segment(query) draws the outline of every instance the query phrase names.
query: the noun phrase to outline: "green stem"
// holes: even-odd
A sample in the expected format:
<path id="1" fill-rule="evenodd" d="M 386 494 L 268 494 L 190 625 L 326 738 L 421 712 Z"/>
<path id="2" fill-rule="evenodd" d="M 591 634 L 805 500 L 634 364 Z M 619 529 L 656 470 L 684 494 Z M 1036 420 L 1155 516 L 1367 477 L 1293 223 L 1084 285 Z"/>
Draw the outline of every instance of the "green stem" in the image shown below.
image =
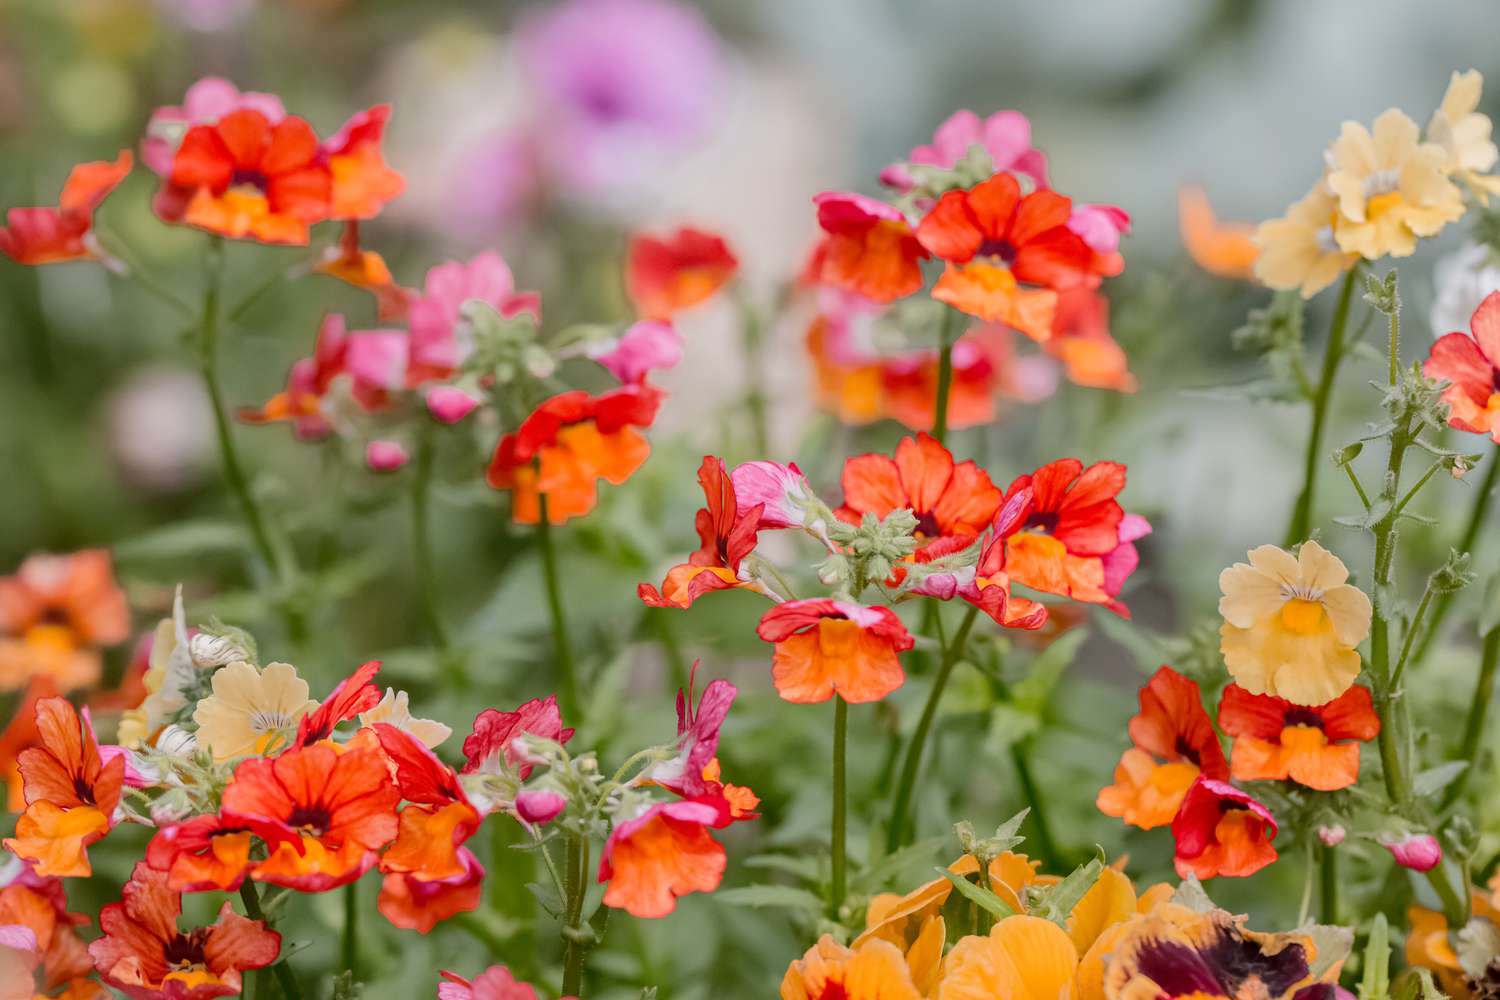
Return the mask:
<path id="1" fill-rule="evenodd" d="M 1309 533 L 1318 472 L 1322 464 L 1322 442 L 1329 404 L 1338 369 L 1344 355 L 1344 340 L 1354 287 L 1360 269 L 1357 265 L 1347 273 L 1341 287 L 1325 351 L 1321 377 L 1313 398 L 1312 415 L 1304 461 L 1303 487 L 1295 504 L 1283 545 L 1290 546 L 1306 539 Z"/>
<path id="2" fill-rule="evenodd" d="M 928 698 L 908 746 L 893 800 L 890 821 L 887 831 L 887 852 L 893 852 L 909 842 L 909 814 L 916 781 L 920 768 L 923 752 L 947 682 L 957 662 L 961 659 L 968 636 L 976 620 L 978 608 L 971 606 L 951 642 L 945 645 L 942 658 L 933 679 Z"/>
<path id="3" fill-rule="evenodd" d="M 745 404 L 750 416 L 755 458 L 764 458 L 769 450 L 769 431 L 767 394 L 765 388 L 764 350 L 765 346 L 764 324 L 760 313 L 750 301 L 742 286 L 737 288 L 736 300 L 739 307 L 741 323 L 741 343 L 744 359 L 747 384 Z"/>
<path id="4" fill-rule="evenodd" d="M 1433 581 L 1429 580 L 1414 616 L 1409 623 L 1400 653 L 1391 676 L 1390 685 L 1392 689 L 1398 689 L 1412 650 L 1414 640 L 1421 628 L 1434 594 Z"/>
<path id="5" fill-rule="evenodd" d="M 343 921 L 340 952 L 341 958 L 341 969 L 348 972 L 353 979 L 358 980 L 359 976 L 358 969 L 358 879 L 345 885 L 343 896 Z"/>
<path id="6" fill-rule="evenodd" d="M 952 355 L 954 344 L 961 336 L 965 322 L 963 314 L 949 307 L 945 312 L 940 331 L 940 346 L 932 436 L 940 443 L 944 443 L 948 427 L 948 413 L 952 379 Z"/>
<path id="7" fill-rule="evenodd" d="M 412 522 L 412 540 L 417 587 L 420 593 L 422 609 L 428 633 L 445 664 L 449 660 L 450 645 L 442 618 L 433 565 L 429 511 L 434 450 L 429 427 L 423 426 L 419 430 L 412 482 L 411 508 Z"/>
<path id="8" fill-rule="evenodd" d="M 1320 848 L 1320 863 L 1319 867 L 1321 884 L 1320 903 L 1320 922 L 1327 925 L 1335 925 L 1339 923 L 1339 885 L 1338 862 L 1339 856 L 1336 848 L 1324 846 Z"/>
<path id="9" fill-rule="evenodd" d="M 1391 312 L 1389 316 L 1388 363 L 1388 384 L 1393 387 L 1397 384 L 1399 368 L 1399 325 L 1400 317 L 1399 308 Z"/>
<path id="10" fill-rule="evenodd" d="M 567 882 L 569 891 L 567 921 L 563 929 L 564 965 L 562 992 L 564 996 L 581 997 L 582 978 L 588 930 L 582 926 L 582 913 L 588 886 L 586 874 L 589 866 L 590 845 L 586 837 L 574 834 L 569 845 Z"/>
<path id="11" fill-rule="evenodd" d="M 848 711 L 848 703 L 836 692 L 833 743 L 831 843 L 831 873 L 829 906 L 830 916 L 837 922 L 846 896 L 846 754 Z"/>
<path id="12" fill-rule="evenodd" d="M 560 703 L 565 715 L 577 720 L 579 708 L 579 697 L 575 664 L 568 635 L 564 607 L 562 601 L 556 555 L 552 537 L 552 527 L 549 521 L 547 496 L 543 493 L 540 497 L 538 536 L 543 569 L 544 582 L 554 639 L 554 652 L 558 673 Z"/>
<path id="13" fill-rule="evenodd" d="M 1063 872 L 1066 867 L 1050 828 L 1043 805 L 1045 798 L 1041 793 L 1032 773 L 1027 752 L 1029 739 L 1012 743 L 1009 754 L 1026 802 L 1030 809 L 1026 820 L 1032 825 L 1037 854 L 1042 861 L 1044 871 Z"/>
<path id="14" fill-rule="evenodd" d="M 1407 747 L 1404 713 L 1391 660 L 1391 608 L 1387 605 L 1394 588 L 1393 575 L 1396 517 L 1394 501 L 1398 493 L 1404 455 L 1410 443 L 1411 426 L 1409 416 L 1403 413 L 1391 435 L 1390 451 L 1381 497 L 1391 505 L 1386 513 L 1372 528 L 1375 540 L 1370 657 L 1375 701 L 1381 721 L 1379 748 L 1386 789 L 1391 802 L 1399 808 L 1409 803 L 1411 792 L 1407 763 Z"/>
<path id="15" fill-rule="evenodd" d="M 285 1000 L 301 1000 L 302 994 L 292 970 L 286 961 L 279 959 L 270 967 Z M 249 919 L 265 923 L 266 919 L 262 909 L 255 884 L 251 879 L 247 878 L 241 883 L 240 894 L 246 915 Z"/>
<path id="16" fill-rule="evenodd" d="M 1500 481 L 1500 449 L 1496 449 L 1489 457 L 1486 473 L 1476 496 L 1465 531 L 1456 550 L 1473 554 L 1497 485 Z M 1428 626 L 1414 656 L 1419 663 L 1424 659 L 1429 648 L 1440 632 L 1440 627 L 1457 595 L 1456 590 L 1439 595 L 1432 612 Z"/>
<path id="17" fill-rule="evenodd" d="M 1497 665 L 1500 661 L 1500 626 L 1493 629 L 1485 636 L 1480 665 L 1466 720 L 1458 757 L 1469 765 L 1448 787 L 1442 804 L 1445 809 L 1457 801 L 1477 766 L 1489 709 L 1492 699 Z"/>

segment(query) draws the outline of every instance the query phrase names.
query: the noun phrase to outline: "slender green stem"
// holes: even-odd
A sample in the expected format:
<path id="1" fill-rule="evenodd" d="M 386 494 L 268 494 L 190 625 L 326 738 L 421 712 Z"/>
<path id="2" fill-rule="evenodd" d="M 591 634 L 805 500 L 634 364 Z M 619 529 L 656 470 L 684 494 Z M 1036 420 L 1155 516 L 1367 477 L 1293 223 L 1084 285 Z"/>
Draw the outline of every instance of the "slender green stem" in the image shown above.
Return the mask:
<path id="1" fill-rule="evenodd" d="M 656 634 L 666 659 L 670 676 L 674 688 L 686 688 L 690 678 L 690 664 L 683 650 L 671 617 L 672 611 L 666 608 L 649 608 L 646 614 Z"/>
<path id="2" fill-rule="evenodd" d="M 419 430 L 411 489 L 412 540 L 417 587 L 420 593 L 420 601 L 428 633 L 445 664 L 449 659 L 450 645 L 443 621 L 433 565 L 429 510 L 434 452 L 433 444 L 429 427 L 423 425 Z"/>
<path id="3" fill-rule="evenodd" d="M 547 496 L 543 493 L 540 497 L 538 532 L 545 588 L 554 638 L 554 654 L 558 675 L 560 701 L 565 715 L 576 719 L 580 707 L 575 663 L 568 634 L 551 525 L 549 521 Z"/>
<path id="4" fill-rule="evenodd" d="M 125 246 L 105 237 L 96 226 L 94 233 L 106 255 L 115 258 L 125 272 L 121 275 L 170 306 L 186 318 L 194 315 L 194 308 L 165 285 L 152 276 Z M 113 266 L 109 270 L 117 270 Z"/>
<path id="5" fill-rule="evenodd" d="M 964 315 L 956 309 L 948 308 L 945 312 L 940 330 L 940 345 L 932 436 L 940 443 L 944 443 L 948 427 L 948 415 L 952 378 L 952 354 L 954 345 L 962 334 L 965 322 Z"/>
<path id="6" fill-rule="evenodd" d="M 764 458 L 769 450 L 769 429 L 767 395 L 765 387 L 765 334 L 763 318 L 741 285 L 737 287 L 735 296 L 740 312 L 741 347 L 743 352 L 747 384 L 745 404 L 750 416 L 755 458 Z"/>
<path id="7" fill-rule="evenodd" d="M 1487 469 L 1474 502 L 1465 531 L 1457 546 L 1457 551 L 1473 554 L 1492 499 L 1500 480 L 1500 447 L 1490 454 L 1487 464 Z M 1440 632 L 1440 627 L 1457 595 L 1456 590 L 1439 595 L 1434 605 L 1427 628 L 1415 653 L 1416 662 L 1421 662 Z"/>
<path id="8" fill-rule="evenodd" d="M 890 821 L 887 831 L 887 852 L 893 852 L 909 842 L 909 817 L 911 804 L 925 746 L 948 680 L 956 664 L 962 657 L 967 638 L 976 620 L 978 608 L 971 606 L 950 643 L 946 644 L 927 699 L 907 749 L 893 799 Z"/>
<path id="9" fill-rule="evenodd" d="M 1339 923 L 1339 876 L 1338 867 L 1339 855 L 1336 848 L 1324 846 L 1319 849 L 1320 859 L 1319 869 L 1321 880 L 1320 905 L 1320 924 L 1335 925 Z"/>
<path id="10" fill-rule="evenodd" d="M 1346 275 L 1339 294 L 1325 352 L 1320 380 L 1313 398 L 1311 421 L 1304 461 L 1303 485 L 1287 528 L 1284 544 L 1289 546 L 1306 539 L 1310 530 L 1318 473 L 1323 463 L 1322 448 L 1323 435 L 1332 391 L 1344 353 L 1344 340 L 1353 292 L 1360 267 L 1354 266 Z"/>
<path id="11" fill-rule="evenodd" d="M 582 978 L 589 930 L 582 925 L 582 913 L 588 887 L 587 874 L 590 856 L 590 845 L 586 837 L 573 834 L 568 852 L 568 901 L 567 922 L 563 929 L 564 965 L 562 992 L 564 996 L 581 997 Z"/>
<path id="12" fill-rule="evenodd" d="M 353 979 L 358 980 L 358 914 L 359 910 L 358 879 L 345 885 L 343 895 L 343 921 L 340 952 L 341 960 L 341 969 L 348 972 Z"/>
<path id="13" fill-rule="evenodd" d="M 1398 689 L 1412 650 L 1414 640 L 1420 631 L 1430 604 L 1434 596 L 1433 581 L 1429 580 L 1414 616 L 1407 629 L 1400 654 L 1391 675 L 1390 686 L 1394 689 Z"/>
<path id="14" fill-rule="evenodd" d="M 289 964 L 283 960 L 278 960 L 272 965 L 271 969 L 285 1000 L 301 1000 L 302 993 Z M 240 895 L 247 917 L 264 924 L 266 920 L 253 879 L 246 878 L 241 884 Z"/>
<path id="15" fill-rule="evenodd" d="M 1431 464 L 1428 469 L 1397 503 L 1395 509 L 1395 514 L 1400 515 L 1409 504 L 1439 469 L 1445 468 L 1448 464 L 1443 459 Z"/>
<path id="16" fill-rule="evenodd" d="M 1011 744 L 1009 754 L 1026 802 L 1030 809 L 1026 821 L 1032 825 L 1036 854 L 1042 860 L 1044 871 L 1063 872 L 1067 866 L 1058 848 L 1046 816 L 1044 804 L 1046 798 L 1040 791 L 1031 770 L 1028 751 L 1031 740 L 1023 740 Z"/>
<path id="17" fill-rule="evenodd" d="M 1351 464 L 1346 463 L 1343 467 L 1349 478 L 1354 489 L 1367 512 L 1371 507 L 1371 501 L 1364 487 L 1358 477 Z"/>
<path id="18" fill-rule="evenodd" d="M 1311 910 L 1311 903 L 1317 867 L 1315 860 L 1317 856 L 1314 844 L 1311 838 L 1307 838 L 1305 845 L 1305 864 L 1303 889 L 1300 902 L 1296 927 L 1303 927 L 1307 925 Z"/>
<path id="19" fill-rule="evenodd" d="M 848 715 L 848 703 L 836 692 L 833 740 L 831 846 L 831 872 L 829 906 L 830 916 L 837 922 L 846 896 L 846 808 L 846 754 Z"/>
<path id="20" fill-rule="evenodd" d="M 1477 766 L 1489 710 L 1493 695 L 1497 665 L 1500 661 L 1500 626 L 1493 629 L 1485 636 L 1479 670 L 1465 723 L 1458 759 L 1468 762 L 1468 766 L 1448 787 L 1443 802 L 1444 809 L 1449 807 L 1459 799 Z"/>

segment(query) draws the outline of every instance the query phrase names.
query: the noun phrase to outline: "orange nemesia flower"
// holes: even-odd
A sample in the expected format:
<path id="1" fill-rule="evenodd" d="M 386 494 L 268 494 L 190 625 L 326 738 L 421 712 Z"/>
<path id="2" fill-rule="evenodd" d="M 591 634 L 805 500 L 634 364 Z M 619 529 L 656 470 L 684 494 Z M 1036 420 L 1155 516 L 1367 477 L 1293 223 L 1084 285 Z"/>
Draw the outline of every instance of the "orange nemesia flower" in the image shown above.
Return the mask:
<path id="1" fill-rule="evenodd" d="M 828 700 L 836 693 L 848 703 L 879 701 L 905 681 L 897 653 L 913 648 L 915 641 L 899 618 L 889 608 L 865 606 L 832 599 L 805 599 L 780 603 L 765 613 L 756 628 L 760 639 L 775 644 L 772 671 L 774 685 L 783 700 L 796 703 L 815 703 Z"/>
<path id="2" fill-rule="evenodd" d="M 826 236 L 815 252 L 808 269 L 822 282 L 857 293 L 877 302 L 886 302 L 911 294 L 922 287 L 923 279 L 920 262 L 929 256 L 903 215 L 896 209 L 880 201 L 857 194 L 842 192 L 825 192 L 815 197 L 818 221 Z"/>
<path id="3" fill-rule="evenodd" d="M 1278 831 L 1274 817 L 1261 803 L 1228 783 L 1200 776 L 1188 790 L 1171 825 L 1176 847 L 1175 865 L 1180 877 L 1196 876 L 1201 879 L 1222 875 L 1241 877 L 1250 875 L 1276 860 L 1279 855 L 1271 843 Z"/>
<path id="4" fill-rule="evenodd" d="M 372 741 L 340 750 L 321 744 L 299 747 L 272 759 L 248 758 L 237 767 L 222 796 L 222 814 L 228 822 L 260 823 L 271 832 L 270 855 L 251 870 L 253 879 L 303 891 L 321 892 L 353 881 L 375 864 L 377 850 L 391 841 L 399 831 L 396 809 L 400 794 L 390 776 L 385 755 Z"/>
<path id="5" fill-rule="evenodd" d="M 13 208 L 6 213 L 6 225 L 0 228 L 0 251 L 21 264 L 34 265 L 98 258 L 98 253 L 92 237 L 93 213 L 108 195 L 129 173 L 133 164 L 133 154 L 123 149 L 115 161 L 92 161 L 75 166 L 70 172 L 61 192 L 57 206 Z"/>
<path id="6" fill-rule="evenodd" d="M 726 864 L 725 849 L 711 835 L 708 828 L 720 821 L 718 808 L 703 802 L 686 800 L 654 804 L 638 817 L 615 825 L 605 844 L 598 871 L 598 882 L 608 884 L 603 900 L 606 905 L 624 909 L 637 918 L 659 918 L 674 911 L 676 898 L 691 892 L 712 892 L 720 883 Z"/>
<path id="7" fill-rule="evenodd" d="M 754 580 L 740 580 L 740 563 L 756 548 L 758 527 L 764 504 L 740 510 L 734 484 L 721 458 L 705 455 L 700 466 L 698 480 L 704 492 L 707 506 L 696 513 L 695 524 L 702 545 L 685 563 L 673 567 L 667 574 L 660 591 L 648 583 L 638 584 L 637 595 L 647 606 L 687 608 L 699 597 L 711 591 L 741 587 L 763 592 L 765 587 Z"/>
<path id="8" fill-rule="evenodd" d="M 372 727 L 394 771 L 401 798 L 409 803 L 400 811 L 397 838 L 380 859 L 382 872 L 405 874 L 424 882 L 458 878 L 471 871 L 460 846 L 478 830 L 481 816 L 461 788 L 457 773 L 416 738 L 387 723 L 377 723 Z"/>
<path id="9" fill-rule="evenodd" d="M 19 765 L 19 755 L 23 750 L 38 743 L 40 738 L 36 723 L 36 707 L 40 700 L 58 695 L 55 684 L 47 676 L 39 676 L 32 679 L 5 730 L 0 733 L 0 781 L 4 782 L 6 790 L 4 809 L 18 814 L 25 809 L 24 785 Z"/>
<path id="10" fill-rule="evenodd" d="M 882 519 L 896 509 L 908 508 L 918 518 L 917 537 L 927 540 L 956 537 L 974 538 L 987 527 L 1000 505 L 1001 494 L 984 471 L 971 461 L 955 463 L 951 451 L 925 432 L 901 440 L 893 457 L 871 453 L 846 459 L 841 478 L 846 503 L 836 512 L 841 519 L 857 524 L 866 512 Z"/>
<path id="11" fill-rule="evenodd" d="M 128 638 L 130 618 L 124 594 L 115 582 L 110 554 L 101 548 L 64 555 L 34 555 L 25 560 L 13 576 L 0 577 L 0 690 L 15 690 L 36 676 L 48 676 L 62 692 L 96 683 L 102 661 L 97 647 L 114 645 Z"/>
<path id="12" fill-rule="evenodd" d="M 353 116 L 322 148 L 331 180 L 329 218 L 353 220 L 374 218 L 385 204 L 401 194 L 405 187 L 403 176 L 385 164 L 381 148 L 384 130 L 391 112 L 391 106 L 382 104 L 368 109 Z"/>
<path id="13" fill-rule="evenodd" d="M 645 384 L 627 384 L 594 397 L 582 390 L 567 391 L 542 403 L 517 429 L 500 440 L 486 475 L 491 488 L 512 490 L 512 518 L 517 523 L 534 524 L 540 521 L 542 502 L 545 497 L 548 522 L 558 524 L 591 511 L 597 502 L 597 481 L 601 478 L 615 486 L 624 483 L 647 459 L 651 447 L 639 430 L 652 424 L 663 395 L 660 390 Z"/>
<path id="14" fill-rule="evenodd" d="M 1127 728 L 1134 746 L 1125 752 L 1115 770 L 1115 784 L 1101 790 L 1096 801 L 1099 811 L 1145 830 L 1172 823 L 1188 790 L 1200 775 L 1225 781 L 1231 772 L 1208 715 L 1203 707 L 1197 683 L 1164 665 L 1139 692 L 1140 712 L 1131 719 Z"/>
<path id="15" fill-rule="evenodd" d="M 88 923 L 87 917 L 66 912 L 63 886 L 59 879 L 42 879 L 29 872 L 23 872 L 16 880 L 0 889 L 0 926 L 20 926 L 32 932 L 40 955 L 42 971 L 41 997 L 65 984 L 69 986 L 68 996 L 104 1000 L 104 989 L 84 979 L 95 970 L 85 944 L 74 927 Z"/>
<path id="16" fill-rule="evenodd" d="M 926 995 L 916 987 L 905 955 L 889 941 L 878 939 L 864 940 L 851 949 L 839 944 L 826 933 L 802 958 L 791 963 L 781 983 L 780 994 L 782 1000 L 921 1000 Z M 937 946 L 939 952 L 943 943 L 939 940 Z"/>
<path id="17" fill-rule="evenodd" d="M 407 317 L 412 302 L 418 294 L 415 290 L 398 285 L 384 259 L 378 252 L 361 249 L 359 237 L 359 220 L 351 219 L 346 223 L 337 247 L 328 250 L 313 270 L 370 292 L 376 298 L 378 319 L 382 322 L 400 321 Z"/>
<path id="18" fill-rule="evenodd" d="M 473 853 L 466 848 L 459 848 L 458 855 L 464 867 L 460 874 L 444 879 L 424 880 L 408 873 L 392 873 L 384 876 L 376 907 L 394 926 L 427 934 L 439 923 L 457 914 L 477 910 L 482 900 L 482 886 L 485 870 Z"/>
<path id="19" fill-rule="evenodd" d="M 34 711 L 40 744 L 21 751 L 19 758 L 27 808 L 16 824 L 15 836 L 4 841 L 4 846 L 23 859 L 35 862 L 35 871 L 41 876 L 82 877 L 92 874 L 85 848 L 108 833 L 121 795 L 126 761 L 121 754 L 104 763 L 86 711 L 83 717 L 62 697 L 40 699 Z"/>
<path id="20" fill-rule="evenodd" d="M 740 264 L 722 237 L 715 234 L 683 226 L 665 239 L 639 233 L 630 239 L 626 263 L 626 292 L 641 319 L 670 320 L 675 314 L 708 300 L 735 275 Z"/>
<path id="21" fill-rule="evenodd" d="M 1229 684 L 1221 696 L 1218 714 L 1219 727 L 1234 739 L 1231 758 L 1232 776 L 1238 780 L 1290 780 L 1324 792 L 1348 787 L 1357 781 L 1360 755 L 1359 742 L 1377 738 L 1381 726 L 1369 690 L 1356 684 L 1332 701 L 1320 706 L 1299 706 L 1277 696 L 1252 694 L 1236 684 Z"/>
<path id="22" fill-rule="evenodd" d="M 1178 194 L 1179 228 L 1182 242 L 1193 262 L 1209 273 L 1220 277 L 1249 281 L 1254 279 L 1254 267 L 1260 251 L 1253 239 L 1256 225 L 1246 222 L 1221 222 L 1217 217 L 1203 188 L 1195 185 L 1181 187 Z"/>
<path id="23" fill-rule="evenodd" d="M 1408 909 L 1408 930 L 1405 947 L 1405 959 L 1408 966 L 1432 970 L 1440 989 L 1455 1000 L 1471 1000 L 1475 995 L 1473 982 L 1465 971 L 1450 937 L 1450 928 L 1444 913 L 1413 904 Z M 1496 906 L 1496 895 L 1470 887 L 1471 914 L 1474 918 L 1500 927 L 1500 910 Z M 1492 878 L 1489 884 L 1494 889 L 1500 879 Z"/>

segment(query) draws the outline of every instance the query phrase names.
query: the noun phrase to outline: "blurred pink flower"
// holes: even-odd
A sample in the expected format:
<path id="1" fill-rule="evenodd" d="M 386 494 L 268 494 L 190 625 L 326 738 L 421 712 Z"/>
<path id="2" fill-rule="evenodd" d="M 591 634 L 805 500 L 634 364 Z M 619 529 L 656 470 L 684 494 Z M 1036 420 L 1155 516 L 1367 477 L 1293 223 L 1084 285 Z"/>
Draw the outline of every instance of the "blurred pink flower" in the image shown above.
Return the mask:
<path id="1" fill-rule="evenodd" d="M 537 193 L 539 185 L 536 145 L 526 133 L 509 130 L 482 139 L 462 151 L 449 175 L 444 215 L 449 227 L 472 238 L 492 238 L 495 233 L 508 228 Z"/>
<path id="2" fill-rule="evenodd" d="M 585 194 L 631 180 L 698 136 L 712 121 L 723 87 L 722 53 L 718 37 L 698 9 L 676 0 L 566 0 L 528 15 L 517 32 L 520 63 L 536 93 L 538 137 L 549 172 L 565 186 Z"/>
<path id="3" fill-rule="evenodd" d="M 563 811 L 567 804 L 566 798 L 557 792 L 546 790 L 523 790 L 516 795 L 515 802 L 517 815 L 526 823 L 543 824 L 550 822 Z"/>
<path id="4" fill-rule="evenodd" d="M 188 30 L 204 33 L 211 33 L 225 31 L 242 21 L 254 8 L 256 0 L 156 0 L 166 14 Z"/>
<path id="5" fill-rule="evenodd" d="M 1129 214 L 1118 206 L 1103 204 L 1075 204 L 1066 227 L 1083 239 L 1098 254 L 1111 254 L 1117 252 L 1121 236 L 1130 232 L 1131 220 Z"/>
<path id="6" fill-rule="evenodd" d="M 1002 110 L 982 119 L 975 113 L 965 109 L 954 113 L 937 128 L 931 145 L 918 146 L 908 155 L 908 162 L 889 165 L 879 176 L 882 183 L 899 190 L 908 190 L 915 184 L 907 164 L 929 165 L 945 168 L 952 167 L 976 144 L 982 146 L 992 159 L 996 172 L 1008 171 L 1028 176 L 1040 187 L 1048 187 L 1046 157 L 1041 151 L 1032 146 L 1029 120 L 1020 111 Z"/>
<path id="7" fill-rule="evenodd" d="M 409 314 L 410 342 L 409 375 L 413 384 L 430 379 L 446 379 L 460 365 L 468 349 L 459 343 L 457 328 L 463 304 L 470 299 L 485 301 L 507 318 L 526 311 L 540 317 L 540 299 L 537 293 L 516 293 L 511 269 L 497 252 L 485 251 L 467 263 L 451 261 L 428 270 L 423 295 L 412 303 Z"/>
<path id="8" fill-rule="evenodd" d="M 589 352 L 588 356 L 610 371 L 620 382 L 625 384 L 642 382 L 651 370 L 672 368 L 681 361 L 683 350 L 682 338 L 669 323 L 654 321 L 642 321 L 632 325 L 618 337 L 597 344 Z"/>
<path id="9" fill-rule="evenodd" d="M 439 385 L 426 392 L 425 401 L 429 413 L 436 419 L 446 424 L 454 424 L 460 421 L 477 407 L 481 402 L 460 387 L 449 385 Z"/>
<path id="10" fill-rule="evenodd" d="M 409 457 L 404 447 L 397 442 L 386 440 L 375 440 L 368 443 L 365 454 L 366 464 L 371 471 L 380 472 L 390 472 L 398 470 L 406 464 Z"/>
<path id="11" fill-rule="evenodd" d="M 150 169 L 162 176 L 169 175 L 176 149 L 189 126 L 215 123 L 231 112 L 244 109 L 260 111 L 272 125 L 286 118 L 286 111 L 280 98 L 272 94 L 241 91 L 231 81 L 210 75 L 199 80 L 189 87 L 182 105 L 158 107 L 150 116 L 142 144 L 142 159 Z"/>
<path id="12" fill-rule="evenodd" d="M 1402 837 L 1388 836 L 1382 838 L 1380 842 L 1392 855 L 1398 865 L 1420 872 L 1429 871 L 1442 861 L 1442 849 L 1437 839 L 1430 834 L 1409 834 Z"/>

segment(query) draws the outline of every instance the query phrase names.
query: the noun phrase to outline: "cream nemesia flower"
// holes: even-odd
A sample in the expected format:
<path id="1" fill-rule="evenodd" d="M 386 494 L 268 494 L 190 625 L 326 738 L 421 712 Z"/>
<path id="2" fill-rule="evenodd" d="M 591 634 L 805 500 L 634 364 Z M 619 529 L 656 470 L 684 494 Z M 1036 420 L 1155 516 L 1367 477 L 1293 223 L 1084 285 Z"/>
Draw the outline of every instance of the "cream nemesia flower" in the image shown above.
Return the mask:
<path id="1" fill-rule="evenodd" d="M 1492 124 L 1487 116 L 1477 111 L 1482 93 L 1483 77 L 1476 69 L 1462 73 L 1454 71 L 1440 106 L 1434 113 L 1428 125 L 1428 137 L 1445 151 L 1449 160 L 1449 170 L 1467 185 L 1481 203 L 1487 205 L 1489 194 L 1500 194 L 1500 178 L 1486 174 L 1500 159 L 1500 152 L 1491 138 Z"/>
<path id="2" fill-rule="evenodd" d="M 184 692 L 195 683 L 197 669 L 191 657 L 181 588 L 179 584 L 174 599 L 172 618 L 159 621 L 154 633 L 143 683 L 148 693 L 140 706 L 123 712 L 117 730 L 117 743 L 130 749 L 137 749 L 151 742 L 168 719 L 187 705 Z"/>
<path id="3" fill-rule="evenodd" d="M 1220 574 L 1221 651 L 1234 681 L 1251 693 L 1275 695 L 1301 705 L 1322 705 L 1339 696 L 1353 684 L 1362 666 L 1355 648 L 1369 632 L 1372 613 L 1371 601 L 1360 589 L 1346 583 L 1348 572 L 1342 561 L 1313 540 L 1302 544 L 1297 557 L 1273 545 L 1263 545 L 1249 552 L 1250 564 L 1237 563 Z"/>
<path id="4" fill-rule="evenodd" d="M 1255 262 L 1256 278 L 1269 287 L 1280 290 L 1297 288 L 1305 300 L 1332 283 L 1358 259 L 1358 255 L 1341 250 L 1334 238 L 1334 223 L 1338 202 L 1327 190 L 1324 181 L 1320 180 L 1313 190 L 1289 208 L 1285 216 L 1259 224 L 1253 239 L 1261 251 Z"/>
<path id="5" fill-rule="evenodd" d="M 212 694 L 199 702 L 193 716 L 198 727 L 198 743 L 208 747 L 217 761 L 248 755 L 262 755 L 280 746 L 287 730 L 295 726 L 316 703 L 308 699 L 309 687 L 292 665 L 272 662 L 261 670 L 243 660 L 220 668 L 212 677 Z"/>
<path id="6" fill-rule="evenodd" d="M 1344 123 L 1340 134 L 1326 153 L 1328 190 L 1338 198 L 1339 214 L 1334 228 L 1339 248 L 1372 260 L 1385 256 L 1405 257 L 1415 252 L 1417 238 L 1432 236 L 1464 214 L 1464 204 L 1458 188 L 1448 179 L 1449 155 L 1439 144 L 1421 142 L 1418 125 L 1399 109 L 1388 109 L 1377 118 L 1372 131 L 1353 121 Z"/>
<path id="7" fill-rule="evenodd" d="M 408 696 L 406 692 L 387 688 L 381 701 L 369 711 L 359 715 L 360 725 L 365 726 L 380 722 L 389 724 L 415 738 L 430 749 L 436 748 L 451 735 L 451 728 L 437 721 L 416 718 L 411 715 L 408 705 Z"/>

